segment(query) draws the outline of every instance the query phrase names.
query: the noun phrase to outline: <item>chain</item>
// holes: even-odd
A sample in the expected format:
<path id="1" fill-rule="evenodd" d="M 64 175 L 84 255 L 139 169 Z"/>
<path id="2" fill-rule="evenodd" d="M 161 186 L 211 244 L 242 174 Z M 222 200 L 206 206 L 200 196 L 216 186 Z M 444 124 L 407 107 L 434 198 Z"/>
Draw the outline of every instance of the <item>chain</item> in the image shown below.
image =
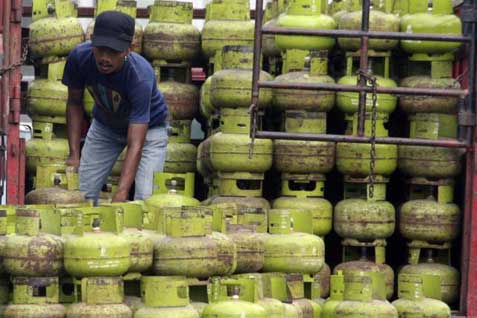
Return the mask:
<path id="1" fill-rule="evenodd" d="M 4 68 L 0 68 L 0 77 L 4 75 L 6 73 L 12 71 L 17 68 L 22 66 L 25 62 L 27 59 L 29 46 L 28 45 L 28 41 L 27 39 L 23 39 L 22 44 L 22 52 L 21 59 L 16 63 L 11 64 Z"/>
<path id="2" fill-rule="evenodd" d="M 370 163 L 369 188 L 369 198 L 374 198 L 374 187 L 376 180 L 375 172 L 376 158 L 376 130 L 377 108 L 377 81 L 376 77 L 364 72 L 359 72 L 359 76 L 365 77 L 367 82 L 371 83 L 372 93 L 372 104 L 371 117 L 372 115 L 371 122 L 371 133 L 370 140 L 371 138 Z"/>
<path id="3" fill-rule="evenodd" d="M 251 114 L 251 142 L 249 148 L 249 159 L 252 159 L 254 151 L 255 136 L 256 134 L 257 129 L 258 113 L 257 108 L 255 104 L 250 105 L 249 113 Z"/>

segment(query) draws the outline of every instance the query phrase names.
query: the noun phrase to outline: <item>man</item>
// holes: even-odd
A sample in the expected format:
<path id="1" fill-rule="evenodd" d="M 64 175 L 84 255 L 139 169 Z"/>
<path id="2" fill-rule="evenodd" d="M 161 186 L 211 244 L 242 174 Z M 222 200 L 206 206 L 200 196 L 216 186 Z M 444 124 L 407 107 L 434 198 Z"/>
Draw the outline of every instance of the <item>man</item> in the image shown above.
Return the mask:
<path id="1" fill-rule="evenodd" d="M 68 87 L 67 116 L 67 129 L 70 152 L 67 165 L 79 167 L 80 191 L 84 192 L 87 199 L 91 199 L 96 203 L 101 189 L 110 173 L 115 162 L 126 145 L 127 149 L 121 172 L 118 189 L 113 198 L 113 202 L 127 201 L 132 183 L 135 181 L 135 199 L 145 199 L 152 194 L 153 173 L 163 170 L 167 144 L 167 107 L 162 96 L 157 87 L 155 74 L 151 66 L 144 58 L 129 49 L 133 38 L 135 23 L 134 19 L 127 15 L 116 11 L 105 11 L 96 17 L 92 41 L 80 44 L 70 53 L 65 68 L 62 83 Z M 80 156 L 80 132 L 84 113 L 82 101 L 85 86 L 94 98 L 93 121 L 90 127 Z"/>

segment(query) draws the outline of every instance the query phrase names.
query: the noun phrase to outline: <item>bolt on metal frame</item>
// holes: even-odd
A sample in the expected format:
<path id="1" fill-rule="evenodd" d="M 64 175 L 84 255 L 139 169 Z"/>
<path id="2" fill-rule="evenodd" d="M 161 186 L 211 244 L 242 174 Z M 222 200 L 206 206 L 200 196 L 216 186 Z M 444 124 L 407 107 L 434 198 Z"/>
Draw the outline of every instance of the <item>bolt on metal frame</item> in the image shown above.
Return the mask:
<path id="1" fill-rule="evenodd" d="M 370 38 L 387 39 L 398 39 L 444 41 L 458 41 L 466 44 L 468 53 L 466 64 L 468 68 L 467 79 L 467 89 L 431 89 L 398 87 L 394 88 L 377 87 L 377 92 L 401 95 L 426 95 L 459 97 L 458 116 L 458 140 L 428 140 L 409 138 L 375 138 L 375 142 L 379 144 L 390 144 L 461 148 L 466 152 L 465 195 L 463 217 L 462 252 L 461 261 L 461 285 L 459 311 L 453 316 L 470 316 L 477 315 L 477 235 L 477 192 L 473 189 L 477 184 L 477 159 L 475 155 L 477 148 L 476 140 L 477 132 L 475 113 L 476 93 L 476 72 L 477 0 L 464 0 L 460 11 L 463 22 L 464 36 L 425 34 L 414 34 L 395 32 L 381 32 L 369 31 L 370 0 L 363 0 L 362 19 L 361 30 L 318 30 L 289 28 L 270 26 L 263 28 L 263 0 L 256 0 L 255 31 L 252 95 L 250 110 L 251 118 L 250 136 L 253 144 L 254 138 L 341 142 L 364 143 L 370 143 L 372 138 L 364 136 L 366 94 L 372 92 L 372 88 L 367 85 L 365 78 L 361 76 L 357 86 L 333 84 L 285 84 L 259 80 L 261 56 L 262 34 L 302 35 L 356 38 L 361 38 L 361 49 L 359 73 L 366 72 L 368 64 L 368 46 Z M 260 88 L 293 89 L 359 92 L 358 129 L 358 136 L 296 133 L 265 131 L 260 131 L 257 123 L 259 92 Z"/>

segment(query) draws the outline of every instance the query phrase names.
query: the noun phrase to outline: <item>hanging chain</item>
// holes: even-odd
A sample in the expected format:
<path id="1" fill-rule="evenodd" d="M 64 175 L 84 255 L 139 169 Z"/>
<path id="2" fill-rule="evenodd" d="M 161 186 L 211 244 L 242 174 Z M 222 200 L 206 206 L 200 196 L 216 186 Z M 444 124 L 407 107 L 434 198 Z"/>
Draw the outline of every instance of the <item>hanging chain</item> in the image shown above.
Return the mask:
<path id="1" fill-rule="evenodd" d="M 375 143 L 376 135 L 376 130 L 377 108 L 377 86 L 376 77 L 372 77 L 368 78 L 372 88 L 372 111 L 371 134 L 371 149 L 370 153 L 371 157 L 370 164 L 370 178 L 369 195 L 370 199 L 374 197 L 374 187 L 376 180 L 375 172 L 376 150 L 376 141 Z"/>
<path id="2" fill-rule="evenodd" d="M 367 82 L 371 85 L 372 91 L 372 98 L 371 121 L 371 133 L 370 140 L 371 138 L 370 163 L 369 188 L 369 198 L 374 198 L 374 187 L 376 180 L 375 172 L 376 158 L 376 131 L 377 109 L 377 81 L 376 77 L 368 73 L 364 72 L 359 72 L 359 76 L 361 76 L 365 78 Z"/>
<path id="3" fill-rule="evenodd" d="M 27 60 L 29 45 L 28 46 L 28 41 L 27 39 L 23 39 L 22 44 L 22 54 L 20 60 L 16 63 L 11 64 L 4 68 L 0 68 L 0 77 L 4 75 L 6 73 L 12 71 L 17 68 L 22 66 L 25 62 Z"/>
<path id="4" fill-rule="evenodd" d="M 251 114 L 251 142 L 249 148 L 249 159 L 252 159 L 254 151 L 255 135 L 256 135 L 258 118 L 258 113 L 257 108 L 255 104 L 250 105 L 249 113 Z"/>

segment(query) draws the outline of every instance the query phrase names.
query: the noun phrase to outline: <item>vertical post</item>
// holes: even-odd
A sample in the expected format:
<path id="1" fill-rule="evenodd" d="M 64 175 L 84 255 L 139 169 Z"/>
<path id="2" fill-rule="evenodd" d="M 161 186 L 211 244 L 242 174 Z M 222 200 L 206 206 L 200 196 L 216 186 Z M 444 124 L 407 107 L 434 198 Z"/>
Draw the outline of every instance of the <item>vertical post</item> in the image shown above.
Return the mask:
<path id="1" fill-rule="evenodd" d="M 358 124 L 358 136 L 364 136 L 365 121 L 366 105 L 366 92 L 362 91 L 359 94 Z M 362 36 L 361 40 L 360 61 L 360 72 L 364 73 L 368 71 L 368 58 L 369 36 Z M 363 9 L 362 13 L 361 30 L 365 32 L 369 31 L 370 0 L 363 0 L 362 9 Z M 362 76 L 360 76 L 358 85 L 362 87 L 366 86 L 366 79 Z"/>
<path id="2" fill-rule="evenodd" d="M 477 150 L 477 146 L 475 138 L 477 135 L 476 126 L 473 132 L 471 126 L 459 126 L 459 136 L 470 142 L 470 146 L 466 155 L 466 162 L 464 210 L 462 244 L 461 269 L 461 287 L 460 310 L 464 315 L 473 316 L 477 315 L 477 271 L 477 236 L 477 198 L 475 186 L 477 185 L 477 159 L 475 155 Z M 465 102 L 460 104 L 458 112 L 475 113 L 476 91 L 476 65 L 476 23 L 474 15 L 477 10 L 477 1 L 465 0 L 461 14 L 465 17 L 464 34 L 471 37 L 471 41 L 468 45 L 469 50 L 468 54 L 468 58 L 463 64 L 468 67 L 467 87 L 469 93 L 466 98 Z"/>
<path id="3" fill-rule="evenodd" d="M 253 139 L 255 136 L 256 127 L 257 123 L 258 104 L 259 98 L 259 88 L 258 83 L 260 75 L 261 56 L 262 34 L 263 10 L 263 0 L 256 0 L 255 17 L 255 26 L 254 49 L 253 71 L 252 84 L 252 93 L 251 108 L 250 110 L 251 114 L 250 137 Z"/>

